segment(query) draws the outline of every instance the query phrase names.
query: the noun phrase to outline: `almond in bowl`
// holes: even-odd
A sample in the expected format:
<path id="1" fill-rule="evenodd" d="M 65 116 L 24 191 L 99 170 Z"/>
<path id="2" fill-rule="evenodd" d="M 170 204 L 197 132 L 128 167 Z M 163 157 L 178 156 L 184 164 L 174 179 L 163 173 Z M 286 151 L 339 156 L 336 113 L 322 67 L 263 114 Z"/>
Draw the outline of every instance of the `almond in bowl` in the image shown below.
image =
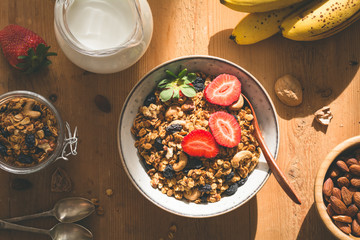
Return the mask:
<path id="1" fill-rule="evenodd" d="M 315 200 L 317 209 L 322 220 L 333 235 L 340 239 L 360 239 L 360 160 L 360 136 L 356 136 L 345 141 L 338 145 L 330 152 L 321 166 L 317 175 L 315 185 Z"/>

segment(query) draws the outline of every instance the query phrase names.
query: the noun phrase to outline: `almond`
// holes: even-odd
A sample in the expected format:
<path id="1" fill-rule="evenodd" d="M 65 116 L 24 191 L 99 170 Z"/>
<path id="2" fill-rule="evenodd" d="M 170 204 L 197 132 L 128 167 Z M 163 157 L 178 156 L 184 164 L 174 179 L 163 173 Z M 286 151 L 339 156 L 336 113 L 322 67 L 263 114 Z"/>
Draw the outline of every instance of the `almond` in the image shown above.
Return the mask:
<path id="1" fill-rule="evenodd" d="M 345 204 L 346 205 L 350 205 L 352 203 L 352 199 L 353 195 L 345 186 L 341 188 L 341 193 L 342 199 Z"/>
<path id="2" fill-rule="evenodd" d="M 357 188 L 359 188 L 360 186 L 360 178 L 352 178 L 350 181 L 351 185 Z"/>
<path id="3" fill-rule="evenodd" d="M 341 160 L 337 160 L 339 161 L 336 161 L 336 164 L 340 169 L 341 170 L 344 172 L 349 172 L 349 169 L 345 162 Z"/>
<path id="4" fill-rule="evenodd" d="M 339 176 L 341 173 L 341 172 L 338 167 L 334 166 L 336 167 L 334 167 L 329 171 L 330 175 L 331 178 L 335 178 Z"/>
<path id="5" fill-rule="evenodd" d="M 341 190 L 338 188 L 334 187 L 332 192 L 332 196 L 334 196 L 341 200 L 342 199 L 341 194 Z"/>
<path id="6" fill-rule="evenodd" d="M 332 216 L 333 220 L 336 221 L 346 223 L 350 223 L 352 222 L 352 218 L 348 216 L 344 215 L 335 215 L 337 216 Z"/>
<path id="7" fill-rule="evenodd" d="M 341 222 L 335 221 L 334 220 L 335 225 L 342 231 L 347 234 L 350 234 L 351 233 L 351 229 L 349 225 L 349 224 Z"/>
<path id="8" fill-rule="evenodd" d="M 359 208 L 360 206 L 360 192 L 355 192 L 353 196 L 353 201 L 355 205 Z"/>
<path id="9" fill-rule="evenodd" d="M 360 236 L 360 226 L 358 222 L 358 220 L 354 219 L 352 223 L 352 234 L 356 236 Z"/>
<path id="10" fill-rule="evenodd" d="M 351 204 L 347 209 L 346 214 L 347 215 L 351 217 L 355 217 L 359 210 L 358 207 L 357 208 L 355 204 Z"/>
<path id="11" fill-rule="evenodd" d="M 357 212 L 356 218 L 358 221 L 359 223 L 360 221 L 360 211 L 358 214 Z"/>
<path id="12" fill-rule="evenodd" d="M 327 206 L 326 210 L 329 216 L 331 217 L 336 214 L 332 208 L 331 205 L 331 204 L 330 202 Z M 347 212 L 350 212 L 349 208 L 348 207 Z"/>
<path id="13" fill-rule="evenodd" d="M 354 164 L 358 165 L 360 163 L 354 158 L 348 158 L 350 159 L 346 160 L 346 164 L 349 166 L 350 166 Z M 349 170 L 351 171 L 350 168 Z"/>
<path id="14" fill-rule="evenodd" d="M 350 183 L 348 178 L 344 177 L 340 177 L 337 179 L 337 183 L 340 188 L 344 186 L 348 187 Z"/>
<path id="15" fill-rule="evenodd" d="M 345 213 L 347 209 L 346 205 L 339 199 L 337 197 L 331 196 L 330 199 L 331 206 L 334 211 L 338 214 L 341 215 L 345 214 Z"/>
<path id="16" fill-rule="evenodd" d="M 324 182 L 323 189 L 323 194 L 330 197 L 332 193 L 334 185 L 332 180 L 333 179 L 329 178 Z"/>
<path id="17" fill-rule="evenodd" d="M 356 164 L 354 164 L 350 166 L 349 169 L 350 173 L 354 174 L 352 175 L 360 176 L 360 165 Z"/>

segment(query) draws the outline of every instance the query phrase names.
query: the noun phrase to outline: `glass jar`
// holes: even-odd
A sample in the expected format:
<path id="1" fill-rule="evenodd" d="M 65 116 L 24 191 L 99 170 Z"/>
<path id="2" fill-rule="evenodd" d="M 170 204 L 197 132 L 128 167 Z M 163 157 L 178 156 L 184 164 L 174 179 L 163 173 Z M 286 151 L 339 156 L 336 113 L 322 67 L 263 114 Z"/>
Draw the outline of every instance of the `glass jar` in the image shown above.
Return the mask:
<path id="1" fill-rule="evenodd" d="M 54 116 L 56 120 L 56 126 L 58 130 L 58 135 L 56 141 L 55 148 L 45 159 L 38 163 L 34 165 L 30 166 L 17 166 L 7 163 L 0 155 L 0 168 L 11 173 L 18 174 L 28 174 L 36 172 L 55 162 L 56 160 L 61 159 L 68 160 L 67 157 L 69 154 L 76 155 L 77 141 L 76 132 L 76 128 L 73 136 L 71 136 L 70 128 L 67 122 L 66 125 L 69 137 L 66 137 L 64 123 L 59 113 L 55 107 L 48 100 L 42 96 L 36 93 L 28 91 L 23 91 L 19 90 L 6 93 L 0 96 L 0 106 L 10 100 L 17 98 L 26 98 L 35 100 L 35 104 L 37 102 L 47 107 Z M 66 153 L 66 149 L 70 144 L 70 153 Z"/>
<path id="2" fill-rule="evenodd" d="M 68 58 L 79 67 L 91 72 L 98 73 L 112 73 L 120 71 L 129 67 L 138 61 L 148 48 L 152 36 L 153 28 L 153 22 L 151 10 L 146 0 L 56 0 L 54 11 L 54 25 L 56 38 L 62 50 Z"/>

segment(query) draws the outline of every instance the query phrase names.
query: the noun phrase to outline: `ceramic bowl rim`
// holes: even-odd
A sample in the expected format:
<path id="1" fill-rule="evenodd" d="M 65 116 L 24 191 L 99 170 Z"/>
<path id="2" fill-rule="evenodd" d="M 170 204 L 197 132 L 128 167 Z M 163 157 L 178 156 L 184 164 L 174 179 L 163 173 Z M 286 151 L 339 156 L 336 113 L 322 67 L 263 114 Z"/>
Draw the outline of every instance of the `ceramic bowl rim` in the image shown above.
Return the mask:
<path id="1" fill-rule="evenodd" d="M 259 81 L 251 74 L 243 68 L 236 64 L 230 61 L 218 57 L 206 55 L 188 55 L 169 60 L 158 65 L 146 73 L 134 86 L 130 91 L 125 100 L 121 110 L 119 119 L 118 123 L 117 136 L 117 141 L 118 149 L 123 167 L 125 171 L 132 183 L 143 196 L 155 205 L 164 210 L 179 216 L 194 218 L 205 218 L 217 216 L 230 212 L 243 205 L 253 198 L 265 184 L 268 180 L 271 174 L 271 170 L 269 169 L 266 176 L 261 184 L 242 202 L 227 209 L 213 214 L 203 215 L 191 215 L 183 214 L 180 212 L 174 211 L 163 206 L 156 201 L 145 193 L 136 182 L 133 178 L 129 171 L 125 162 L 121 145 L 120 136 L 121 138 L 121 125 L 124 115 L 124 113 L 130 99 L 135 91 L 148 77 L 148 76 L 157 71 L 161 68 L 169 64 L 184 60 L 195 59 L 204 59 L 220 61 L 232 66 L 238 69 L 253 80 L 259 87 L 266 97 L 271 107 L 274 119 L 276 126 L 277 138 L 277 142 L 274 157 L 276 161 L 279 150 L 280 140 L 280 133 L 279 126 L 276 109 L 269 95 L 265 89 Z"/>

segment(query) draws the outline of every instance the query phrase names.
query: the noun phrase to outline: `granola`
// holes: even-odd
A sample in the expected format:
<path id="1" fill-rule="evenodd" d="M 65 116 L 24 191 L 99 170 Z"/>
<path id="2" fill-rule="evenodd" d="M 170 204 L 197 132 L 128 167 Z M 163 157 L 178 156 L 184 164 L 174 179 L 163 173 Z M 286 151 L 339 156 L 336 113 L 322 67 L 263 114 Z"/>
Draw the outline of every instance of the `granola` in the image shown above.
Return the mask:
<path id="1" fill-rule="evenodd" d="M 153 188 L 157 188 L 164 194 L 180 199 L 184 198 L 195 203 L 208 202 L 217 202 L 225 195 L 231 195 L 246 181 L 248 176 L 258 164 L 260 153 L 260 148 L 254 136 L 254 129 L 252 124 L 253 116 L 251 110 L 245 105 L 239 110 L 231 110 L 231 108 L 212 104 L 206 101 L 203 91 L 198 91 L 194 97 L 187 97 L 183 95 L 165 102 L 160 99 L 160 90 L 157 89 L 149 95 L 139 110 L 134 121 L 131 131 L 136 138 L 135 145 L 144 162 L 147 172 L 150 177 L 150 183 Z M 209 116 L 216 111 L 225 111 L 235 116 L 241 128 L 241 141 L 236 147 L 230 148 L 219 146 L 220 151 L 215 158 L 192 157 L 183 152 L 181 143 L 184 137 L 195 129 L 209 130 Z M 204 79 L 204 88 L 213 80 L 215 76 L 207 76 L 202 73 L 196 73 L 197 77 Z M 233 160 L 237 153 L 241 153 L 241 158 Z"/>
<path id="2" fill-rule="evenodd" d="M 56 117 L 48 107 L 34 99 L 22 97 L 17 97 L 4 101 L 0 106 L 0 153 L 2 161 L 10 165 L 20 167 L 27 167 L 36 165 L 46 160 L 51 153 L 55 150 L 58 134 L 58 130 Z"/>

